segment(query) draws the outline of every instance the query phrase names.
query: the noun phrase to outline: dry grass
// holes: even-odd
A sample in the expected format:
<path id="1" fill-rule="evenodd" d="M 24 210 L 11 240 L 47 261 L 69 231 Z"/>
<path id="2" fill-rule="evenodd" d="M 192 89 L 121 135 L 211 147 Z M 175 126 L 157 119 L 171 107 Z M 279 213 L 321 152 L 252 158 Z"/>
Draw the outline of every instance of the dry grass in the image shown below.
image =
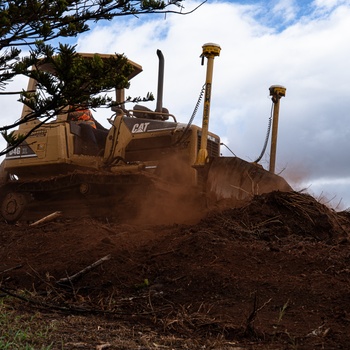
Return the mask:
<path id="1" fill-rule="evenodd" d="M 10 293 L 15 296 L 3 296 L 0 305 L 0 349 L 39 350 L 72 350 L 76 349 L 121 350 L 198 349 L 208 349 L 237 350 L 241 349 L 236 342 L 226 340 L 219 334 L 211 335 L 210 330 L 216 328 L 217 320 L 209 316 L 210 306 L 202 304 L 196 311 L 184 306 L 177 311 L 171 309 L 166 317 L 162 317 L 160 310 L 153 308 L 149 298 L 148 303 L 154 316 L 148 315 L 150 322 L 149 326 L 136 320 L 143 315 L 125 315 L 121 317 L 120 313 L 114 312 L 115 305 L 110 309 L 99 310 L 95 308 L 90 315 L 86 306 L 86 301 L 82 301 L 79 306 L 75 301 L 73 305 L 62 307 L 53 304 L 46 295 L 46 297 L 23 291 Z M 203 332 L 198 332 L 201 328 Z"/>

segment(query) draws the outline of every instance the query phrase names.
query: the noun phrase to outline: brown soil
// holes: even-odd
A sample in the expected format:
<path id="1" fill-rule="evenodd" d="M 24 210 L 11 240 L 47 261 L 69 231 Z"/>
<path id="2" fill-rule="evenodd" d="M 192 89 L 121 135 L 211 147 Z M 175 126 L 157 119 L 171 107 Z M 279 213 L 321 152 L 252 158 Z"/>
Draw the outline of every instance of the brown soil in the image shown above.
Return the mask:
<path id="1" fill-rule="evenodd" d="M 195 223 L 150 224 L 118 223 L 88 216 L 76 219 L 64 218 L 37 226 L 30 226 L 26 221 L 13 226 L 0 222 L 0 271 L 2 296 L 9 295 L 15 296 L 17 312 L 40 312 L 44 322 L 58 321 L 57 326 L 51 337 L 54 349 L 101 349 L 344 349 L 350 346 L 350 246 L 349 242 L 350 216 L 348 212 L 335 212 L 306 194 L 273 192 L 269 194 L 255 197 L 252 202 L 241 208 L 216 210 L 206 214 Z M 73 278 L 64 284 L 57 281 L 73 275 L 107 255 L 109 259 L 84 274 L 77 280 Z"/>

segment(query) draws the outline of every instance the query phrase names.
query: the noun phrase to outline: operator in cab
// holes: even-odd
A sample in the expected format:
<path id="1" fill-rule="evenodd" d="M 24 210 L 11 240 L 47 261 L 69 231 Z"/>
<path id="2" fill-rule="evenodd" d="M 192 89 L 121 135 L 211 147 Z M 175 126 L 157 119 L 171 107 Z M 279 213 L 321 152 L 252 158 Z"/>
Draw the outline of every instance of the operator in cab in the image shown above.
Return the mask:
<path id="1" fill-rule="evenodd" d="M 105 128 L 94 118 L 92 113 L 87 106 L 81 105 L 68 114 L 68 121 L 72 121 L 79 125 L 81 129 L 81 135 L 84 140 L 88 141 L 91 145 L 91 150 L 93 154 L 98 155 L 105 148 L 105 144 L 106 140 L 109 130 Z"/>

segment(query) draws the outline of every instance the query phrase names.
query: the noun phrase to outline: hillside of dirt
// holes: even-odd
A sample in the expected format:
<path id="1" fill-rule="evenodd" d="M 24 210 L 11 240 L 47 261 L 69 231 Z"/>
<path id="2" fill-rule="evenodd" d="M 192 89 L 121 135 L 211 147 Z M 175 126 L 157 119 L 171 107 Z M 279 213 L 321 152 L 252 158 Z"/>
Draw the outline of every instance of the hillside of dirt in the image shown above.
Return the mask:
<path id="1" fill-rule="evenodd" d="M 295 192 L 287 193 L 273 192 L 269 194 L 254 197 L 253 201 L 240 208 L 211 210 L 193 223 L 144 224 L 129 222 L 121 222 L 88 216 L 76 218 L 62 217 L 48 223 L 34 226 L 24 220 L 13 226 L 0 221 L 0 258 L 1 298 L 13 298 L 16 311 L 20 313 L 40 313 L 43 322 L 56 322 L 55 332 L 49 336 L 54 349 L 306 349 L 347 349 L 350 343 L 350 212 L 336 212 L 321 204 L 309 195 Z"/>

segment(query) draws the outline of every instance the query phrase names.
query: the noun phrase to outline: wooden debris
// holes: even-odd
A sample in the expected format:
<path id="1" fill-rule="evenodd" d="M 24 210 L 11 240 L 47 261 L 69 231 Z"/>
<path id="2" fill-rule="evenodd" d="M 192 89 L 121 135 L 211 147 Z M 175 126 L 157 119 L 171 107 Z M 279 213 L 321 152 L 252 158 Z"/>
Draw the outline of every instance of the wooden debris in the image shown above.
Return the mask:
<path id="1" fill-rule="evenodd" d="M 105 261 L 109 260 L 111 257 L 111 255 L 107 255 L 88 266 L 82 270 L 71 276 L 69 276 L 66 278 L 62 278 L 55 283 L 62 284 L 64 284 L 73 282 L 81 277 L 85 274 L 92 270 L 94 268 L 100 265 Z"/>
<path id="2" fill-rule="evenodd" d="M 57 211 L 53 213 L 48 215 L 43 218 L 38 220 L 31 224 L 29 225 L 32 226 L 36 226 L 40 224 L 46 223 L 52 221 L 57 218 L 61 216 L 62 216 L 62 212 L 58 211 Z"/>
<path id="3" fill-rule="evenodd" d="M 13 267 L 0 271 L 0 275 L 1 274 L 14 270 L 18 269 L 24 266 L 21 264 L 18 265 Z"/>

